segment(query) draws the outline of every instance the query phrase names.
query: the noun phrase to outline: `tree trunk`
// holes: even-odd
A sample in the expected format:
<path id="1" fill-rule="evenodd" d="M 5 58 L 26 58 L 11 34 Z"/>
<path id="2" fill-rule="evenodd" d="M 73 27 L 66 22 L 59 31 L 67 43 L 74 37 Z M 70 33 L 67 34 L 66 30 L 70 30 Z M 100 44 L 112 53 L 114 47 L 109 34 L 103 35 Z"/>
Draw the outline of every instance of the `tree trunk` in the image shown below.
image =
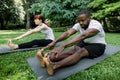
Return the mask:
<path id="1" fill-rule="evenodd" d="M 3 30 L 4 28 L 4 22 L 1 18 L 0 23 L 0 30 Z"/>
<path id="2" fill-rule="evenodd" d="M 0 22 L 0 31 L 2 26 L 1 24 L 1 20 Z"/>
<path id="3" fill-rule="evenodd" d="M 24 6 L 23 4 L 26 14 L 26 29 L 30 29 L 30 14 L 28 10 L 30 5 L 28 1 L 27 0 L 23 0 L 23 2 Z"/>
<path id="4" fill-rule="evenodd" d="M 2 27 L 2 21 L 1 23 L 2 20 L 0 18 L 0 31 Z"/>
<path id="5" fill-rule="evenodd" d="M 26 11 L 27 21 L 26 25 L 26 29 L 30 29 L 30 15 L 28 11 Z"/>

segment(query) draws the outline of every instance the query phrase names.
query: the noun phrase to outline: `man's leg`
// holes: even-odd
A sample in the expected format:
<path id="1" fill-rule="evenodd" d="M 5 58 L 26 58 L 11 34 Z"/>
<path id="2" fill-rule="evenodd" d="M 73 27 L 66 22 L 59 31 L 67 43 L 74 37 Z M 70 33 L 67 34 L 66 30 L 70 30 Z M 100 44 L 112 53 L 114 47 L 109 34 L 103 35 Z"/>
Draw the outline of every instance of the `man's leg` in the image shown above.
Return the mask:
<path id="1" fill-rule="evenodd" d="M 38 50 L 37 52 L 37 56 L 40 62 L 41 67 L 44 67 L 42 68 L 46 67 L 45 63 L 43 59 L 44 57 L 41 50 Z"/>
<path id="2" fill-rule="evenodd" d="M 55 62 L 59 61 L 75 53 L 77 49 L 78 51 L 79 47 L 77 46 L 75 46 L 75 47 L 69 50 L 65 51 L 62 52 L 57 54 L 57 57 L 55 57 L 55 55 L 51 53 L 49 56 L 50 60 L 50 61 Z"/>
<path id="3" fill-rule="evenodd" d="M 74 54 L 77 49 L 77 47 L 76 47 L 74 48 L 73 48 L 67 51 L 65 51 L 59 54 L 57 58 L 52 54 L 48 54 L 51 56 L 49 56 L 51 61 L 54 62 L 58 61 L 67 57 L 73 54 L 73 52 Z M 38 50 L 37 52 L 37 56 L 40 62 L 41 67 L 46 67 L 46 65 L 43 58 L 45 58 L 45 56 L 43 55 L 41 50 Z M 78 48 L 79 48 L 79 47 L 78 46 Z"/>
<path id="4" fill-rule="evenodd" d="M 84 48 L 78 48 L 80 49 L 76 50 L 77 51 L 73 54 L 65 58 L 60 61 L 56 62 L 52 62 L 48 59 L 50 58 L 45 59 L 45 61 L 47 65 L 48 74 L 51 75 L 55 74 L 54 73 L 54 70 L 58 69 L 58 68 L 70 65 L 77 63 L 81 58 L 86 57 L 89 55 L 88 51 Z"/>

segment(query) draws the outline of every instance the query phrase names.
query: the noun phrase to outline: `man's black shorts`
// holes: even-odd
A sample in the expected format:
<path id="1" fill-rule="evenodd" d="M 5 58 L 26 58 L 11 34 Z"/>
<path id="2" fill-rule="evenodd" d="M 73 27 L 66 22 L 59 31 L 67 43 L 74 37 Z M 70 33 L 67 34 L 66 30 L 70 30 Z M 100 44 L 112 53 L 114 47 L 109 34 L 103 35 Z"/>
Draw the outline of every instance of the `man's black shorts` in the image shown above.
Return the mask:
<path id="1" fill-rule="evenodd" d="M 106 46 L 105 44 L 97 43 L 86 43 L 82 41 L 80 42 L 75 46 L 79 46 L 80 48 L 84 48 L 83 47 L 87 50 L 89 54 L 88 58 L 96 58 L 100 56 L 104 53 Z"/>

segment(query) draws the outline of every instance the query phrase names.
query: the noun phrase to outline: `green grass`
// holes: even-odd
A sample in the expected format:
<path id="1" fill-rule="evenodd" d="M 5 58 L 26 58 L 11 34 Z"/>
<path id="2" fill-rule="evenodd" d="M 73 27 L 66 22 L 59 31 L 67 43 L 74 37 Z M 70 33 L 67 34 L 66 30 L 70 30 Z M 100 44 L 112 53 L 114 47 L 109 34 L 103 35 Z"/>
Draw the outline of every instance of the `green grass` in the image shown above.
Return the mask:
<path id="1" fill-rule="evenodd" d="M 17 52 L 3 55 L 0 55 L 0 80 L 37 80 L 37 79 L 34 74 L 27 62 L 26 59 L 32 57 L 34 57 L 36 54 L 37 50 L 32 50 L 34 51 Z M 88 69 L 84 70 L 65 79 L 66 80 L 119 80 L 120 70 L 120 52 L 118 52 L 118 53 L 111 57 L 106 59 L 107 60 L 102 61 L 94 66 L 93 66 Z M 25 30 L 14 30 L 16 31 L 8 30 L 0 30 L 0 46 L 7 45 L 7 40 L 11 38 L 15 37 L 25 32 Z M 106 39 L 108 44 L 110 44 L 120 46 L 120 34 L 118 33 L 106 33 Z M 14 41 L 14 43 L 20 43 L 28 41 L 31 41 L 32 39 L 39 38 L 39 37 L 43 38 L 45 36 L 43 36 L 38 33 L 32 35 L 22 39 L 18 41 Z M 63 32 L 55 32 L 55 36 L 57 37 Z M 73 36 L 71 38 L 66 40 L 66 41 L 70 40 Z"/>

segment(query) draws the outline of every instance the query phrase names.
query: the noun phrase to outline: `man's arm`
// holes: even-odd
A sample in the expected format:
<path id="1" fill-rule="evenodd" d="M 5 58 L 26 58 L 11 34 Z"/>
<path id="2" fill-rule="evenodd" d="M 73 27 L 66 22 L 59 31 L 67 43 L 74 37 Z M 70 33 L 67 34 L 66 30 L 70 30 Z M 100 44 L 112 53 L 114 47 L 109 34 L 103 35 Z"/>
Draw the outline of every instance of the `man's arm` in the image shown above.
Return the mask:
<path id="1" fill-rule="evenodd" d="M 65 47 L 63 48 L 70 46 L 71 46 L 79 42 L 80 41 L 85 39 L 96 35 L 99 31 L 96 29 L 89 29 L 87 30 L 81 34 L 78 35 L 71 40 L 62 46 Z"/>
<path id="2" fill-rule="evenodd" d="M 76 30 L 72 28 L 71 29 L 65 32 L 59 37 L 54 41 L 41 49 L 40 50 L 40 51 L 44 51 L 45 49 L 53 47 L 55 44 L 56 43 L 58 42 L 66 39 L 75 33 L 76 33 Z"/>
<path id="3" fill-rule="evenodd" d="M 54 46 L 57 42 L 62 41 L 66 39 L 75 33 L 76 33 L 76 30 L 72 28 L 71 29 L 65 32 L 59 37 L 51 43 L 46 46 L 46 48 L 50 48 L 54 47 Z"/>
<path id="4" fill-rule="evenodd" d="M 62 41 L 66 39 L 75 33 L 77 31 L 75 29 L 71 28 L 71 29 L 65 32 L 53 42 L 57 43 L 56 42 Z"/>

